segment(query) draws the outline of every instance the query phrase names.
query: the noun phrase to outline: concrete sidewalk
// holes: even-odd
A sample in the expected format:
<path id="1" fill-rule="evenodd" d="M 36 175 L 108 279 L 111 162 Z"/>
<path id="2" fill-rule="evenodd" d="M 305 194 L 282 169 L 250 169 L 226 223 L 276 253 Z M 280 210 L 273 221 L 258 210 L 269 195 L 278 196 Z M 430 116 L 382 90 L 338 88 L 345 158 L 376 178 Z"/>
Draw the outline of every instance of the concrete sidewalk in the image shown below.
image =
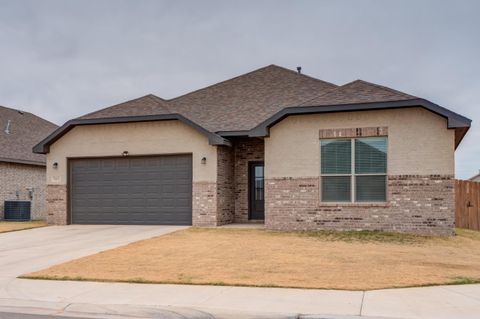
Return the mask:
<path id="1" fill-rule="evenodd" d="M 57 314 L 67 311 L 73 311 L 77 313 L 97 311 L 101 313 L 108 313 L 108 309 L 115 312 L 119 307 L 125 311 L 133 309 L 142 313 L 146 311 L 141 309 L 155 309 L 159 311 L 189 312 L 193 315 L 184 317 L 201 318 L 208 313 L 208 318 L 258 318 L 262 317 L 275 318 L 294 318 L 300 315 L 355 316 L 394 318 L 457 318 L 479 318 L 480 310 L 480 285 L 444 286 L 417 288 L 379 290 L 365 292 L 268 288 L 173 285 L 78 282 L 15 279 L 0 283 L 0 310 L 25 309 L 34 308 L 55 310 Z"/>

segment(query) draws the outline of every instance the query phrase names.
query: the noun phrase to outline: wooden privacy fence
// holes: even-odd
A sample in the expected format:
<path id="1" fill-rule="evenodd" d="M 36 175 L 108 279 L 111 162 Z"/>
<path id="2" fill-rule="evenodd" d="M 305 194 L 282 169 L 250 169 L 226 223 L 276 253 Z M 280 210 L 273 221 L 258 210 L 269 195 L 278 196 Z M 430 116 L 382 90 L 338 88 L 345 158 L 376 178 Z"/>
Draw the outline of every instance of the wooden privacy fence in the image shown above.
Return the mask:
<path id="1" fill-rule="evenodd" d="M 480 230 L 480 182 L 476 182 L 461 180 L 455 180 L 455 221 L 456 227 L 465 228 L 475 230 Z"/>

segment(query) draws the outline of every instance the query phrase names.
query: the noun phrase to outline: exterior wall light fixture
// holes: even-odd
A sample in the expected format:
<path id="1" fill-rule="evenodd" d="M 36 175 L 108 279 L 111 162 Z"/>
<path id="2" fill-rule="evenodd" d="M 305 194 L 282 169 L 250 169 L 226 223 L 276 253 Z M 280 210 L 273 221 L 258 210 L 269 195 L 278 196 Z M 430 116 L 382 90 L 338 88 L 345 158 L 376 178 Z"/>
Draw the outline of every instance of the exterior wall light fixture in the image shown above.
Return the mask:
<path id="1" fill-rule="evenodd" d="M 58 162 L 54 162 L 52 166 L 55 170 L 56 169 L 58 168 Z"/>
<path id="2" fill-rule="evenodd" d="M 207 159 L 205 158 L 207 157 L 203 157 L 201 160 L 201 164 L 206 164 Z"/>
<path id="3" fill-rule="evenodd" d="M 129 152 L 127 151 L 123 151 L 122 156 L 126 157 L 127 156 L 129 155 Z"/>

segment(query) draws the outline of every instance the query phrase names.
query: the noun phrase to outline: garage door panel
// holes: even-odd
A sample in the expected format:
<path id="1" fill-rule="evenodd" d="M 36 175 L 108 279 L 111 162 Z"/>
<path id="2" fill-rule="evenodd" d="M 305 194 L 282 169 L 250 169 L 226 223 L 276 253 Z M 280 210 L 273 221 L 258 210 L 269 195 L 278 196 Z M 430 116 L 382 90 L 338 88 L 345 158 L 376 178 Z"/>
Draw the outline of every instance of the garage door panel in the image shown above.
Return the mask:
<path id="1" fill-rule="evenodd" d="M 99 159 L 75 159 L 70 162 L 71 179 L 70 184 L 72 222 L 88 224 L 174 224 L 189 225 L 192 221 L 191 213 L 192 193 L 192 160 L 190 155 L 173 155 L 169 156 L 105 158 Z"/>

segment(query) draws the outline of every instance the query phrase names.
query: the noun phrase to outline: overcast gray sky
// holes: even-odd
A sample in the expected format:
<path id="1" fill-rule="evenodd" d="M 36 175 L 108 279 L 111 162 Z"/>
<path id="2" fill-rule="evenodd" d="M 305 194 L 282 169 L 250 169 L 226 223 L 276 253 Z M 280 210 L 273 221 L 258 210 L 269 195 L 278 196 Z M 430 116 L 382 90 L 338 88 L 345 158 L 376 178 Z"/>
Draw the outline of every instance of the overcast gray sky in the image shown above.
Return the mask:
<path id="1" fill-rule="evenodd" d="M 0 104 L 32 112 L 58 124 L 88 112 L 150 93 L 167 99 L 272 63 L 291 68 L 301 65 L 305 73 L 340 85 L 359 78 L 388 86 L 425 98 L 472 119 L 473 125 L 456 154 L 456 171 L 459 178 L 468 178 L 480 170 L 480 18 L 480 1 L 234 1 L 48 1 L 0 0 Z"/>

